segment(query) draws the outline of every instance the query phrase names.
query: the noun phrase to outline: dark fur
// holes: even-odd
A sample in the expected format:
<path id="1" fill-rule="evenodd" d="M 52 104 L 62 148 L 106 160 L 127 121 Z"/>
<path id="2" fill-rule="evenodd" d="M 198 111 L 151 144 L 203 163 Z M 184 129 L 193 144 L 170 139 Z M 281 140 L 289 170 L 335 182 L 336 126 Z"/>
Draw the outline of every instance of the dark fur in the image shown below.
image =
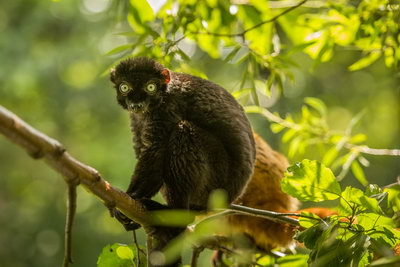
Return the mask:
<path id="1" fill-rule="evenodd" d="M 252 174 L 255 157 L 255 144 L 251 128 L 242 108 L 225 89 L 209 81 L 197 77 L 182 73 L 169 72 L 171 79 L 169 85 L 165 84 L 164 67 L 155 61 L 147 58 L 138 58 L 122 61 L 111 73 L 111 80 L 115 85 L 118 103 L 126 110 L 129 103 L 143 103 L 144 107 L 143 111 L 138 113 L 130 112 L 132 131 L 134 135 L 135 150 L 138 160 L 127 193 L 136 199 L 150 198 L 160 190 L 170 208 L 197 209 L 206 209 L 208 197 L 214 189 L 224 189 L 227 193 L 229 202 L 233 202 L 242 192 Z M 150 81 L 157 83 L 157 93 L 150 95 L 144 91 L 144 86 Z M 127 82 L 133 89 L 127 96 L 123 96 L 118 89 L 121 82 Z"/>

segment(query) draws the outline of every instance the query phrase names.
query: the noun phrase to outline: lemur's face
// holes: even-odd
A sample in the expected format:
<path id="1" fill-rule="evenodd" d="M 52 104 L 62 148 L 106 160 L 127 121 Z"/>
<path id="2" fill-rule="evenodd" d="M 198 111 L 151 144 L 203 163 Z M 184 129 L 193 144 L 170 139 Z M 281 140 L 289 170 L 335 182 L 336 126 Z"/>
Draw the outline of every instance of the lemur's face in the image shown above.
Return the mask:
<path id="1" fill-rule="evenodd" d="M 169 81 L 169 71 L 153 60 L 142 58 L 138 58 L 136 59 L 130 59 L 123 61 L 111 71 L 111 80 L 114 84 L 117 94 L 117 101 L 123 108 L 135 113 L 143 113 L 151 111 L 151 109 L 159 106 L 163 99 L 166 90 L 166 86 Z"/>

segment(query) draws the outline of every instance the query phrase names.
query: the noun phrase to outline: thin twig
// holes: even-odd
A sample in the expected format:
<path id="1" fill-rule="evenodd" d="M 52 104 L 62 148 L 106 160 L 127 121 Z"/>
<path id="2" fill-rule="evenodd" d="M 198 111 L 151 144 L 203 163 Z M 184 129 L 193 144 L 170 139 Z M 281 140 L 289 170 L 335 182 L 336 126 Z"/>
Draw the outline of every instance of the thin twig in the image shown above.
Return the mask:
<path id="1" fill-rule="evenodd" d="M 65 244 L 64 245 L 64 252 L 63 267 L 68 267 L 70 263 L 73 263 L 72 258 L 72 229 L 75 216 L 76 212 L 76 207 L 77 191 L 76 191 L 78 183 L 77 182 L 75 183 L 71 182 L 66 185 L 68 185 L 67 190 L 68 194 L 67 199 L 67 211 L 65 227 L 64 240 Z"/>
<path id="2" fill-rule="evenodd" d="M 136 263 L 137 267 L 140 267 L 140 254 L 141 250 L 139 246 L 137 238 L 136 231 L 134 231 L 136 230 L 132 231 L 134 244 L 136 249 Z"/>
<path id="3" fill-rule="evenodd" d="M 386 189 L 384 188 L 388 188 L 398 185 L 400 185 L 400 175 L 399 177 L 398 175 L 397 180 L 395 183 L 389 184 L 387 185 L 382 187 L 382 188 Z"/>
<path id="4" fill-rule="evenodd" d="M 206 31 L 208 32 L 190 32 L 193 34 L 203 34 L 210 35 L 218 37 L 240 37 L 244 38 L 245 34 L 268 23 L 274 22 L 284 15 L 301 6 L 307 2 L 307 0 L 303 0 L 297 4 L 286 9 L 280 13 L 273 17 L 267 20 L 261 22 L 253 26 L 238 33 L 225 33 L 227 34 L 221 33 L 212 32 Z"/>
<path id="5" fill-rule="evenodd" d="M 345 147 L 349 149 L 353 149 L 361 153 L 372 155 L 379 155 L 396 156 L 400 156 L 400 149 L 379 149 L 371 148 L 367 146 L 359 146 L 351 144 L 346 144 Z"/>
<path id="6" fill-rule="evenodd" d="M 267 109 L 259 106 L 245 106 L 244 108 L 246 113 L 256 113 L 260 114 L 265 117 L 270 121 L 274 122 L 287 128 L 293 129 L 296 130 L 301 130 L 302 128 L 300 125 L 295 123 L 289 122 L 274 114 Z"/>
<path id="7" fill-rule="evenodd" d="M 286 223 L 295 226 L 300 226 L 299 221 L 296 219 L 285 216 L 287 215 L 282 215 L 282 213 L 251 208 L 234 204 L 231 204 L 229 207 L 230 210 L 232 210 L 249 215 L 258 216 L 280 223 Z M 301 216 L 303 215 L 296 214 L 288 213 L 292 216 Z"/>

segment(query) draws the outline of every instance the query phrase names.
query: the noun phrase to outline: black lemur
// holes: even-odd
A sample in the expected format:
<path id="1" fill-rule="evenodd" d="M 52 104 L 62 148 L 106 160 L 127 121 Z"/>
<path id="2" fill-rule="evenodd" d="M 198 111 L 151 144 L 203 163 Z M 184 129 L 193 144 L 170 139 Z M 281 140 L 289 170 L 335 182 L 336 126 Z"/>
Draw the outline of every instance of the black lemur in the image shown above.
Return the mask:
<path id="1" fill-rule="evenodd" d="M 209 194 L 216 189 L 222 189 L 226 191 L 230 203 L 239 197 L 252 175 L 256 148 L 250 124 L 242 108 L 226 90 L 217 84 L 188 74 L 173 72 L 154 60 L 142 57 L 123 60 L 111 72 L 111 80 L 115 86 L 118 103 L 129 112 L 136 156 L 138 160 L 127 193 L 133 198 L 139 200 L 148 200 L 160 190 L 170 209 L 206 209 Z"/>

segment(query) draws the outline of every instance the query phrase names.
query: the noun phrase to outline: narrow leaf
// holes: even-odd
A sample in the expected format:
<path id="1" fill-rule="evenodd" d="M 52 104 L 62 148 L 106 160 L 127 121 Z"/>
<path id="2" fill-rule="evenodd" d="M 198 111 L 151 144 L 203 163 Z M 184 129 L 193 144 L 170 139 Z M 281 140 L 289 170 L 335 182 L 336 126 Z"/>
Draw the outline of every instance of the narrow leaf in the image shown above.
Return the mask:
<path id="1" fill-rule="evenodd" d="M 354 160 L 351 165 L 351 168 L 352 172 L 357 180 L 364 186 L 367 186 L 368 184 L 368 182 L 365 176 L 364 172 L 359 163 L 355 160 Z"/>
<path id="2" fill-rule="evenodd" d="M 381 52 L 379 51 L 373 51 L 368 55 L 362 58 L 347 68 L 351 71 L 354 71 L 362 69 L 367 67 L 377 60 L 381 55 Z"/>

